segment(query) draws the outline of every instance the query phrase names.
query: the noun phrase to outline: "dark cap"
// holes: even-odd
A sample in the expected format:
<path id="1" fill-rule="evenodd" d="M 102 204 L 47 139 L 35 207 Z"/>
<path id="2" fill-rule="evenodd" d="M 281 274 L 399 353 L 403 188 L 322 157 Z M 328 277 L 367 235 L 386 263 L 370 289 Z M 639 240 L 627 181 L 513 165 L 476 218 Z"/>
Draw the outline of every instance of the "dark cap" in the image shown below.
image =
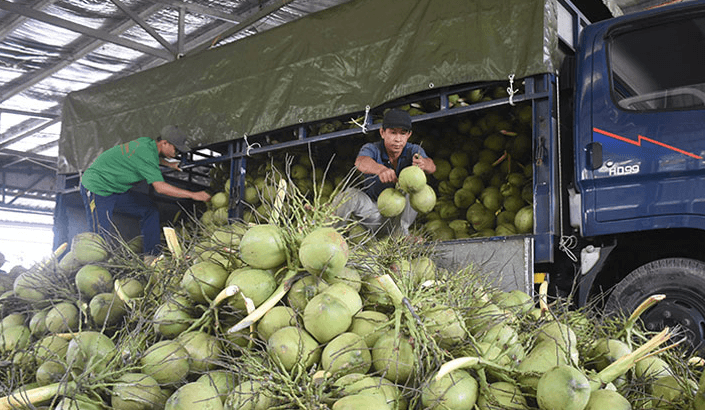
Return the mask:
<path id="1" fill-rule="evenodd" d="M 190 148 L 187 143 L 188 137 L 185 132 L 178 128 L 178 126 L 172 125 L 168 125 L 163 127 L 160 134 L 161 138 L 174 145 L 177 150 L 182 153 L 190 152 Z"/>
<path id="2" fill-rule="evenodd" d="M 398 109 L 390 109 L 384 116 L 382 127 L 386 129 L 393 128 L 400 128 L 406 130 L 412 130 L 412 123 L 410 114 L 406 111 Z"/>

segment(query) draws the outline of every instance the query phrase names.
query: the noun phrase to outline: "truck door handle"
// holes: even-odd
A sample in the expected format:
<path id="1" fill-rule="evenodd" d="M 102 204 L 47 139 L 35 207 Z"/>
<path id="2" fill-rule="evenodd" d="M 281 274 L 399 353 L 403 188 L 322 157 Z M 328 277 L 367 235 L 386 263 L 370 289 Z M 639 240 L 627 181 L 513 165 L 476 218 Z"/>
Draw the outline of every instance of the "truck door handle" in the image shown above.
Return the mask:
<path id="1" fill-rule="evenodd" d="M 587 155 L 587 160 L 588 166 L 592 169 L 590 170 L 595 170 L 601 167 L 603 163 L 602 145 L 598 142 L 592 142 L 588 144 L 586 151 Z"/>

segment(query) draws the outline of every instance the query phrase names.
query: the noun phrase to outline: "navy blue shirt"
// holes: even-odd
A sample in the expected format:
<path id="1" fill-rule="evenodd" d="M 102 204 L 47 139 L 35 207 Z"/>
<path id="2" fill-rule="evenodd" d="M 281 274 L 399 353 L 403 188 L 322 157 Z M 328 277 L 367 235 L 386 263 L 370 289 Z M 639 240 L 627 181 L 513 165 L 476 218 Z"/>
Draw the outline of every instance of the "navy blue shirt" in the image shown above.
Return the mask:
<path id="1" fill-rule="evenodd" d="M 363 156 L 370 157 L 378 163 L 383 165 L 391 169 L 393 168 L 388 155 L 384 146 L 384 141 L 376 141 L 378 142 L 364 144 L 359 151 L 358 156 Z M 401 170 L 412 165 L 413 157 L 417 152 L 422 158 L 427 158 L 427 155 L 421 146 L 407 142 L 398 160 L 395 172 L 398 177 Z M 377 175 L 368 175 L 365 181 L 364 189 L 366 193 L 372 200 L 376 201 L 380 193 L 385 189 L 389 187 L 394 187 L 396 183 L 382 183 Z"/>

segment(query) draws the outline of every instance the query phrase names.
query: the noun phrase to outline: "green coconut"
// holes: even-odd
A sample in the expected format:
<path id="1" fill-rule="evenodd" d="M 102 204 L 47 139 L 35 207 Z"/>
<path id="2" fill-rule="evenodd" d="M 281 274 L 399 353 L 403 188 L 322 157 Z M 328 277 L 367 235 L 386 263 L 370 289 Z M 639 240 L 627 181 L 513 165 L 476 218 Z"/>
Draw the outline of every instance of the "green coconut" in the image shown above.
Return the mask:
<path id="1" fill-rule="evenodd" d="M 0 353 L 6 353 L 21 350 L 28 346 L 31 338 L 31 333 L 28 327 L 24 325 L 16 325 L 14 326 L 10 326 L 0 329 Z"/>
<path id="2" fill-rule="evenodd" d="M 322 292 L 311 299 L 307 304 L 304 310 L 303 317 L 304 328 L 320 343 L 325 343 L 347 330 L 352 322 L 352 317 L 354 312 L 350 312 L 348 304 L 333 294 Z"/>
<path id="3" fill-rule="evenodd" d="M 211 386 L 195 382 L 191 382 L 183 385 L 176 390 L 167 400 L 165 404 L 164 410 L 191 410 L 195 409 L 204 410 L 220 410 L 224 409 L 222 401 L 218 396 L 218 392 Z"/>
<path id="4" fill-rule="evenodd" d="M 384 398 L 380 395 L 373 395 L 362 393 L 358 394 L 355 394 L 343 397 L 334 402 L 332 406 L 332 410 L 360 410 L 364 409 L 387 410 L 393 409 L 386 403 Z"/>
<path id="5" fill-rule="evenodd" d="M 239 384 L 232 389 L 228 395 L 225 402 L 225 408 L 229 410 L 268 410 L 276 404 L 276 400 L 273 396 L 261 382 L 254 380 L 248 380 Z"/>
<path id="6" fill-rule="evenodd" d="M 365 373 L 371 368 L 371 354 L 363 338 L 357 334 L 349 332 L 345 332 L 337 336 L 328 343 L 323 350 L 321 356 L 321 364 L 323 369 L 337 377 L 347 374 L 354 373 Z"/>
<path id="7" fill-rule="evenodd" d="M 116 410 L 149 410 L 154 408 L 154 404 L 161 398 L 161 390 L 157 381 L 150 376 L 140 373 L 126 373 L 121 375 L 113 386 L 110 400 L 112 408 Z"/>
<path id="8" fill-rule="evenodd" d="M 400 215 L 406 205 L 406 196 L 399 190 L 390 187 L 383 190 L 378 197 L 377 202 L 377 206 L 379 211 L 382 216 L 390 218 Z"/>
<path id="9" fill-rule="evenodd" d="M 227 193 L 221 191 L 212 195 L 210 201 L 211 206 L 215 209 L 227 207 L 229 203 L 229 198 Z"/>
<path id="10" fill-rule="evenodd" d="M 47 313 L 45 320 L 45 326 L 50 333 L 60 333 L 72 331 L 77 329 L 79 322 L 79 311 L 75 304 L 68 302 L 60 302 L 53 306 Z"/>
<path id="11" fill-rule="evenodd" d="M 342 271 L 348 261 L 349 253 L 349 249 L 346 240 L 335 228 L 323 227 L 314 230 L 305 236 L 299 247 L 299 259 L 303 267 L 311 274 L 318 275 L 324 273 L 336 274 Z"/>
<path id="12" fill-rule="evenodd" d="M 318 343 L 306 330 L 293 326 L 288 326 L 278 330 L 271 335 L 267 343 L 269 353 L 271 357 L 280 362 L 284 369 L 291 371 L 298 364 L 302 364 L 306 369 L 319 362 L 321 353 L 319 349 Z"/>
<path id="13" fill-rule="evenodd" d="M 606 367 L 620 358 L 632 352 L 628 345 L 621 340 L 608 338 L 601 338 L 594 343 L 589 355 L 593 359 L 589 362 L 597 371 L 601 371 Z"/>
<path id="14" fill-rule="evenodd" d="M 430 185 L 426 184 L 418 191 L 410 194 L 409 197 L 410 206 L 419 213 L 424 214 L 431 212 L 435 206 L 437 201 L 436 194 L 432 187 Z"/>
<path id="15" fill-rule="evenodd" d="M 115 343 L 107 336 L 102 333 L 94 331 L 82 331 L 74 334 L 67 347 L 66 356 L 67 363 L 73 368 L 81 370 L 90 369 L 95 372 L 98 373 L 106 368 L 108 363 L 112 360 L 117 353 Z"/>
<path id="16" fill-rule="evenodd" d="M 89 264 L 81 267 L 76 274 L 74 281 L 79 291 L 88 299 L 100 293 L 103 293 L 111 291 L 113 286 L 113 278 L 111 273 L 104 267 L 96 265 Z"/>
<path id="17" fill-rule="evenodd" d="M 536 344 L 519 364 L 517 370 L 524 375 L 519 378 L 519 382 L 531 389 L 536 389 L 541 375 L 557 365 L 566 365 L 570 362 L 564 351 L 557 346 L 555 342 L 548 340 Z"/>
<path id="18" fill-rule="evenodd" d="M 101 262 L 107 259 L 108 257 L 107 245 L 104 238 L 99 234 L 91 232 L 81 232 L 83 233 L 76 234 L 72 240 L 71 249 L 76 260 L 82 264 L 89 264 Z"/>
<path id="19" fill-rule="evenodd" d="M 188 352 L 190 359 L 190 373 L 202 373 L 215 368 L 222 351 L 221 343 L 216 337 L 208 333 L 201 331 L 191 331 L 181 333 L 175 340 Z"/>
<path id="20" fill-rule="evenodd" d="M 442 348 L 448 349 L 461 343 L 467 336 L 466 332 L 462 325 L 459 314 L 454 309 L 439 305 L 427 311 L 424 311 L 423 318 L 426 328 Z"/>
<path id="21" fill-rule="evenodd" d="M 548 370 L 539 378 L 536 390 L 536 397 L 539 407 L 543 410 L 583 410 L 586 406 L 590 398 L 591 392 L 590 384 L 587 378 L 580 370 L 568 365 L 559 365 Z"/>
<path id="22" fill-rule="evenodd" d="M 111 326 L 119 323 L 127 312 L 125 304 L 115 293 L 111 292 L 107 293 L 100 293 L 91 298 L 89 305 L 89 314 L 94 323 L 100 326 Z"/>
<path id="23" fill-rule="evenodd" d="M 498 409 L 509 410 L 529 410 L 527 401 L 519 387 L 515 384 L 508 382 L 500 381 L 489 384 L 478 398 L 476 403 L 479 410 L 494 410 Z"/>
<path id="24" fill-rule="evenodd" d="M 426 385 L 422 389 L 422 402 L 425 409 L 434 410 L 454 410 L 471 409 L 475 406 L 477 399 L 479 386 L 477 381 L 467 372 L 463 370 L 455 370 L 437 380 L 434 378 Z"/>
<path id="25" fill-rule="evenodd" d="M 326 293 L 334 296 L 344 302 L 348 309 L 353 315 L 362 310 L 363 305 L 362 300 L 358 292 L 350 286 L 341 282 L 331 284 L 320 293 Z"/>
<path id="26" fill-rule="evenodd" d="M 287 295 L 288 305 L 298 312 L 303 312 L 306 306 L 311 299 L 330 285 L 327 282 L 313 275 L 308 275 L 296 281 L 292 286 Z"/>
<path id="27" fill-rule="evenodd" d="M 657 356 L 648 356 L 638 361 L 637 361 L 634 367 L 634 374 L 637 378 L 649 380 L 650 379 L 657 379 L 672 374 L 670 366 L 661 358 Z"/>
<path id="28" fill-rule="evenodd" d="M 246 311 L 247 307 L 243 298 L 243 295 L 250 299 L 256 308 L 270 297 L 275 290 L 277 286 L 276 280 L 273 273 L 268 270 L 245 267 L 234 270 L 226 280 L 225 287 L 236 285 L 240 292 L 229 299 L 231 305 L 241 310 Z"/>
<path id="29" fill-rule="evenodd" d="M 631 410 L 632 406 L 626 398 L 616 391 L 604 389 L 592 391 L 586 406 L 583 410 Z"/>
<path id="30" fill-rule="evenodd" d="M 453 169 L 453 165 L 448 161 L 444 159 L 439 159 L 434 161 L 436 166 L 436 171 L 432 174 L 438 181 L 442 181 L 447 179 L 449 175 L 451 170 Z"/>
<path id="31" fill-rule="evenodd" d="M 146 374 L 152 377 L 160 384 L 176 384 L 184 380 L 189 371 L 189 363 L 190 357 L 188 351 L 178 342 L 174 340 L 164 340 L 154 344 L 148 348 L 140 359 L 142 373 Z"/>
<path id="32" fill-rule="evenodd" d="M 254 268 L 263 269 L 269 269 L 277 267 L 286 261 L 286 245 L 282 230 L 275 225 L 269 224 L 262 224 L 250 227 L 243 235 L 240 241 L 239 249 L 241 259 L 247 264 Z"/>
<path id="33" fill-rule="evenodd" d="M 157 306 L 152 320 L 154 328 L 157 332 L 168 338 L 174 338 L 184 331 L 190 326 L 194 319 L 191 314 L 191 304 L 184 296 L 176 296 Z"/>
<path id="34" fill-rule="evenodd" d="M 64 361 L 66 357 L 66 353 L 69 345 L 69 340 L 57 335 L 47 335 L 36 342 L 34 346 L 34 354 L 38 361 L 46 361 L 50 360 L 59 361 Z"/>
<path id="35" fill-rule="evenodd" d="M 47 296 L 41 291 L 46 288 L 49 280 L 39 273 L 32 271 L 25 271 L 16 277 L 13 283 L 13 292 L 15 296 L 23 300 L 33 302 L 38 302 L 44 300 Z"/>
<path id="36" fill-rule="evenodd" d="M 652 408 L 657 409 L 673 409 L 673 403 L 685 403 L 687 398 L 693 397 L 699 387 L 696 382 L 688 378 L 679 377 L 669 373 L 669 375 L 661 377 L 651 382 L 650 387 L 652 400 L 651 401 Z"/>
<path id="37" fill-rule="evenodd" d="M 517 233 L 531 233 L 533 230 L 533 207 L 529 205 L 523 207 L 517 211 L 514 222 L 514 224 L 517 230 Z"/>
<path id="38" fill-rule="evenodd" d="M 427 181 L 425 173 L 420 167 L 413 165 L 415 166 L 409 166 L 401 170 L 399 174 L 398 181 L 400 189 L 407 193 L 411 194 L 419 191 L 426 185 Z"/>
<path id="39" fill-rule="evenodd" d="M 296 312 L 290 307 L 281 305 L 279 306 L 275 306 L 264 314 L 257 324 L 257 330 L 259 337 L 266 342 L 274 332 L 284 327 L 291 326 L 296 326 L 298 323 Z"/>
<path id="40" fill-rule="evenodd" d="M 453 201 L 456 207 L 463 209 L 467 208 L 475 202 L 476 198 L 474 193 L 468 189 L 461 188 L 454 192 Z"/>
<path id="41" fill-rule="evenodd" d="M 211 262 L 206 261 L 199 262 L 189 267 L 184 273 L 181 280 L 181 288 L 185 290 L 191 298 L 198 303 L 206 304 L 213 300 L 224 287 L 229 274 L 221 265 Z"/>
<path id="42" fill-rule="evenodd" d="M 44 386 L 61 381 L 66 375 L 67 369 L 65 363 L 52 360 L 50 361 L 46 361 L 40 364 L 35 373 L 35 379 L 39 385 Z"/>
<path id="43" fill-rule="evenodd" d="M 53 410 L 103 410 L 102 406 L 91 401 L 87 398 L 81 398 L 65 397 L 61 399 Z"/>
<path id="44" fill-rule="evenodd" d="M 407 336 L 399 335 L 392 328 L 380 336 L 377 340 L 372 350 L 372 357 L 374 369 L 388 379 L 394 382 L 403 383 L 407 381 L 414 374 L 416 363 L 416 357 L 411 343 Z"/>
<path id="45" fill-rule="evenodd" d="M 215 388 L 218 393 L 221 400 L 225 405 L 228 394 L 235 385 L 237 378 L 237 374 L 231 371 L 225 370 L 212 370 L 214 371 L 209 371 L 201 375 L 196 381 L 200 383 L 205 383 Z"/>
<path id="46" fill-rule="evenodd" d="M 340 272 L 335 273 L 331 272 L 327 272 L 323 274 L 323 278 L 326 282 L 330 284 L 339 283 L 343 283 L 349 286 L 355 290 L 359 292 L 361 288 L 361 284 L 362 280 L 359 272 L 355 269 L 346 265 Z"/>
<path id="47" fill-rule="evenodd" d="M 381 335 L 385 333 L 389 328 L 391 326 L 389 317 L 382 312 L 371 310 L 363 310 L 356 314 L 353 318 L 349 331 L 357 334 L 362 337 L 368 347 L 372 348 Z"/>

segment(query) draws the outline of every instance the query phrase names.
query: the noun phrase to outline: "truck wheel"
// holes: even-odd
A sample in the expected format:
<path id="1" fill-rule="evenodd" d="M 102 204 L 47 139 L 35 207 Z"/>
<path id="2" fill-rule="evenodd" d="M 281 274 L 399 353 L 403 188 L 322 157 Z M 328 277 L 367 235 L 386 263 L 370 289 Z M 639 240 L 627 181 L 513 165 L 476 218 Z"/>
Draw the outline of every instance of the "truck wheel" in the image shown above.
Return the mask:
<path id="1" fill-rule="evenodd" d="M 606 313 L 622 311 L 627 316 L 641 303 L 650 296 L 656 294 L 665 294 L 666 298 L 646 311 L 641 316 L 642 321 L 648 330 L 658 331 L 666 327 L 672 328 L 677 325 L 684 330 L 694 350 L 705 353 L 705 263 L 696 260 L 683 258 L 669 258 L 651 262 L 633 271 L 615 286 L 605 306 Z"/>

